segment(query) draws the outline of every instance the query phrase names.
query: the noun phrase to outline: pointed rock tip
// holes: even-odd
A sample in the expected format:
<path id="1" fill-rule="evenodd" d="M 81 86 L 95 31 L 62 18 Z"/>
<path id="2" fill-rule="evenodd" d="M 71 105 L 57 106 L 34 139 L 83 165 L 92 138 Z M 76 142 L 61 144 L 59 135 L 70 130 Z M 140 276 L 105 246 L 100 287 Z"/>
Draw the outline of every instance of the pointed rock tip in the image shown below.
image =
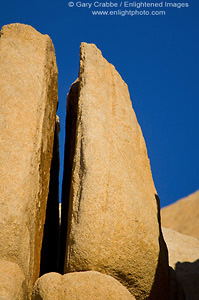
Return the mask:
<path id="1" fill-rule="evenodd" d="M 80 49 L 85 48 L 85 49 L 89 49 L 90 48 L 91 49 L 92 48 L 100 51 L 101 52 L 98 48 L 94 43 L 81 42 Z"/>
<path id="2" fill-rule="evenodd" d="M 94 43 L 90 43 L 82 42 L 80 46 L 80 58 L 87 53 L 94 52 L 98 52 L 101 56 L 102 54 L 102 53 Z"/>
<path id="3" fill-rule="evenodd" d="M 120 78 L 124 85 L 128 88 L 128 86 L 120 74 L 117 70 L 115 66 L 111 63 L 103 56 L 102 52 L 94 43 L 90 43 L 82 42 L 80 46 L 80 71 L 82 68 L 81 61 L 87 60 L 89 58 L 91 58 L 93 62 L 96 62 L 97 61 L 99 65 L 99 59 L 103 59 L 101 60 L 104 61 L 108 64 L 109 64 L 112 69 L 112 70 Z M 78 77 L 77 82 L 79 79 Z M 74 84 L 76 81 L 73 83 Z M 81 74 L 81 71 L 80 72 Z"/>

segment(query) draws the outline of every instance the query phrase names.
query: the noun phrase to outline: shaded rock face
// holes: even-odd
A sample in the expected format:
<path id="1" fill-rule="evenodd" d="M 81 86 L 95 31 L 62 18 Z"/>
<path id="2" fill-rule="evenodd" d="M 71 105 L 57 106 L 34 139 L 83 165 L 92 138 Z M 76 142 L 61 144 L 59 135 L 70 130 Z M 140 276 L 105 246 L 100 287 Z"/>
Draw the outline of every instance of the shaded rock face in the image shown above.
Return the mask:
<path id="1" fill-rule="evenodd" d="M 188 235 L 195 237 L 199 239 L 199 191 L 196 191 L 196 192 L 168 206 L 161 209 L 162 226 L 167 227 L 165 228 L 170 228 L 183 234 Z"/>
<path id="2" fill-rule="evenodd" d="M 168 273 L 167 250 L 163 240 L 158 220 L 159 210 L 156 199 L 156 192 L 153 181 L 145 143 L 141 130 L 132 107 L 127 86 L 113 66 L 104 59 L 95 45 L 82 43 L 80 54 L 80 63 L 79 80 L 72 86 L 68 99 L 68 105 L 70 109 L 67 114 L 71 124 L 76 124 L 66 135 L 66 145 L 71 145 L 68 149 L 66 169 L 70 165 L 70 172 L 62 186 L 67 190 L 62 200 L 62 220 L 68 219 L 65 265 L 64 272 L 72 272 L 93 269 L 113 276 L 126 286 L 137 299 L 168 299 Z"/>
<path id="3" fill-rule="evenodd" d="M 187 300 L 185 296 L 184 290 L 183 289 L 180 283 L 177 278 L 176 273 L 171 266 L 170 268 L 169 266 L 169 298 L 167 299 L 172 300 Z"/>
<path id="4" fill-rule="evenodd" d="M 199 299 L 199 291 L 198 287 L 199 281 L 199 240 L 191 236 L 181 234 L 171 229 L 163 228 L 163 234 L 167 244 L 169 253 L 169 263 L 171 267 L 175 270 L 177 278 L 179 282 L 183 288 L 187 300 L 195 300 Z"/>
<path id="5" fill-rule="evenodd" d="M 53 155 L 51 165 L 50 176 L 49 191 L 47 203 L 45 224 L 44 227 L 44 231 L 42 247 L 41 256 L 40 272 L 40 276 L 46 273 L 51 272 L 57 272 L 58 270 L 59 243 L 59 239 L 60 237 L 59 233 L 60 229 L 59 218 L 59 167 L 60 163 L 59 158 L 59 137 L 60 127 L 59 118 L 60 117 L 56 116 L 56 124 L 55 129 L 54 140 Z"/>
<path id="6" fill-rule="evenodd" d="M 68 212 L 69 206 L 70 188 L 72 172 L 73 160 L 75 148 L 76 136 L 76 127 L 78 96 L 79 81 L 78 80 L 71 86 L 69 96 L 71 101 L 67 101 L 67 107 L 66 130 L 65 150 L 64 157 L 64 169 L 62 187 L 62 203 L 60 208 L 61 210 L 61 219 L 60 242 L 60 247 L 59 268 L 59 272 L 63 274 L 64 272 L 65 255 L 66 247 L 66 240 L 68 224 Z"/>
<path id="7" fill-rule="evenodd" d="M 32 300 L 68 300 L 66 299 L 75 300 L 122 300 L 136 300 L 127 289 L 115 279 L 110 276 L 106 275 L 93 271 L 88 271 L 86 272 L 82 272 L 66 274 L 62 276 L 57 273 L 50 273 L 45 275 L 38 279 L 33 290 Z"/>
<path id="8" fill-rule="evenodd" d="M 0 46 L 0 88 L 1 92 L 0 121 L 0 138 L 1 142 L 0 161 L 0 188 L 1 192 L 0 199 L 0 259 L 13 262 L 20 267 L 19 278 L 23 277 L 20 272 L 24 273 L 29 296 L 34 282 L 38 278 L 40 270 L 40 257 L 46 209 L 53 144 L 57 103 L 57 70 L 54 49 L 52 42 L 48 36 L 40 34 L 30 26 L 18 24 L 12 24 L 3 27 L 1 31 Z"/>

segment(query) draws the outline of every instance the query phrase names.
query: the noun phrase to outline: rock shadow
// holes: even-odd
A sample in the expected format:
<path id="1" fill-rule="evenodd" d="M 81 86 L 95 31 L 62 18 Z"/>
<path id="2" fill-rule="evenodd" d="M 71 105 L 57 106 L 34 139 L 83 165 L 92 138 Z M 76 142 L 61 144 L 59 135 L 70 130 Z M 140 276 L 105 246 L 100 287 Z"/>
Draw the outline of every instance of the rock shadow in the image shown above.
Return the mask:
<path id="1" fill-rule="evenodd" d="M 159 248 L 160 248 L 157 267 L 153 285 L 151 291 L 150 295 L 148 299 L 149 300 L 168 300 L 169 298 L 169 277 L 168 256 L 168 250 L 165 242 L 163 236 L 161 226 L 160 205 L 160 201 L 159 196 L 155 194 L 155 197 L 157 205 L 157 217 L 159 225 Z"/>
<path id="2" fill-rule="evenodd" d="M 186 299 L 191 300 L 198 300 L 199 298 L 199 259 L 194 262 L 180 262 L 176 263 L 175 268 L 176 273 L 178 281 L 180 282 L 183 287 L 186 297 Z"/>
<path id="3" fill-rule="evenodd" d="M 68 219 L 69 205 L 70 191 L 72 171 L 74 154 L 75 150 L 75 145 L 77 114 L 78 98 L 79 82 L 78 80 L 73 83 L 70 89 L 67 99 L 67 112 L 65 129 L 66 135 L 65 143 L 64 164 L 64 169 L 62 187 L 62 201 L 61 220 L 60 243 L 59 267 L 58 269 L 59 273 L 64 274 L 64 268 L 66 252 L 66 246 L 68 227 Z"/>
<path id="4" fill-rule="evenodd" d="M 51 272 L 57 272 L 58 270 L 59 241 L 59 168 L 60 164 L 59 157 L 59 136 L 60 126 L 59 122 L 56 122 L 54 138 L 53 155 L 51 163 L 49 190 L 46 212 L 46 218 L 44 228 L 44 232 L 42 246 L 41 254 L 40 271 L 40 276 L 46 273 Z"/>

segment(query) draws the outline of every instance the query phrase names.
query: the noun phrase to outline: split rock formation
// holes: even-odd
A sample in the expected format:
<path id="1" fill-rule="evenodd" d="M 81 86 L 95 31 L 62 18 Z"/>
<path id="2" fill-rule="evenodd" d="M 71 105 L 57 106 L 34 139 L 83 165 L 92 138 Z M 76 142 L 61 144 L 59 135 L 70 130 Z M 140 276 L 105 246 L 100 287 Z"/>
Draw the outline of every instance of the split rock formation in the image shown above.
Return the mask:
<path id="1" fill-rule="evenodd" d="M 194 270 L 198 270 L 197 257 L 198 242 L 165 228 L 164 235 L 168 244 L 170 264 L 169 268 L 167 247 L 162 234 L 159 199 L 154 185 L 145 142 L 132 105 L 127 86 L 113 66 L 104 59 L 99 49 L 93 44 L 81 43 L 79 78 L 71 87 L 67 101 L 65 156 L 62 195 L 61 229 L 59 233 L 60 220 L 59 211 L 61 207 L 58 202 L 59 150 L 59 123 L 56 114 L 58 100 L 57 81 L 57 68 L 54 47 L 50 38 L 46 35 L 42 35 L 30 26 L 21 24 L 10 24 L 2 28 L 0 36 L 0 137 L 1 141 L 0 156 L 0 294 L 0 300 L 96 300 L 185 300 L 181 283 L 189 300 L 196 300 L 198 296 L 187 288 L 188 275 L 184 260 L 194 263 Z M 186 240 L 191 246 L 193 253 L 186 250 Z M 183 268 L 177 268 L 179 260 Z M 192 286 L 197 286 L 194 279 Z M 184 250 L 181 254 L 179 247 Z M 198 279 L 198 274 L 194 278 Z"/>

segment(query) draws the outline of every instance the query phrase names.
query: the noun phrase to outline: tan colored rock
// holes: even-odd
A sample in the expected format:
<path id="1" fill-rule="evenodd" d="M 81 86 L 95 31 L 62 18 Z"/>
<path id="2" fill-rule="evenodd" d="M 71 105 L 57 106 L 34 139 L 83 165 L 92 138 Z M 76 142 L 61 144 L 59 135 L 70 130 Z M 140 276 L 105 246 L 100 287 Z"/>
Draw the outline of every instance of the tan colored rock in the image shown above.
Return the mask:
<path id="1" fill-rule="evenodd" d="M 44 275 L 38 279 L 33 290 L 32 300 L 94 300 L 136 300 L 127 289 L 120 283 L 115 279 L 110 276 L 102 274 L 98 272 L 92 271 L 88 271 L 86 272 L 77 272 L 66 274 L 62 276 L 57 273 L 49 273 Z"/>
<path id="2" fill-rule="evenodd" d="M 25 291 L 26 291 L 25 275 L 24 274 L 17 264 L 9 261 L 1 260 L 0 261 L 0 299 L 3 300 L 23 300 L 27 299 Z"/>
<path id="3" fill-rule="evenodd" d="M 169 263 L 171 267 L 176 271 L 177 278 L 184 290 L 187 300 L 199 300 L 199 288 L 198 290 L 199 284 L 199 240 L 191 236 L 181 234 L 171 229 L 163 228 L 163 234 L 167 244 L 169 253 Z"/>
<path id="4" fill-rule="evenodd" d="M 70 140 L 66 140 L 66 148 L 70 144 L 69 162 L 72 166 L 67 244 L 65 266 L 65 272 L 72 272 L 86 270 L 95 270 L 113 276 L 126 286 L 137 299 L 147 299 L 153 295 L 153 299 L 167 299 L 167 285 L 168 279 L 167 250 L 161 235 L 158 219 L 159 210 L 157 205 L 158 197 L 153 181 L 145 143 L 141 130 L 132 107 L 127 86 L 113 66 L 104 59 L 95 45 L 82 43 L 80 54 L 80 62 L 79 81 L 72 86 L 68 99 L 68 107 L 73 115 L 67 114 L 68 118 L 72 119 L 70 124 L 76 124 L 76 130 L 71 126 L 75 136 L 67 131 L 66 136 L 71 136 Z M 68 200 L 63 198 L 62 205 Z M 62 210 L 62 214 L 66 216 L 66 211 Z"/>
<path id="5" fill-rule="evenodd" d="M 179 200 L 173 204 L 170 205 L 161 209 L 161 213 L 162 225 L 163 226 L 167 228 L 170 228 L 183 234 L 193 236 L 199 239 L 199 190 L 194 193 L 190 195 L 189 196 Z"/>
<path id="6" fill-rule="evenodd" d="M 199 259 L 199 240 L 191 236 L 180 234 L 180 233 L 168 228 L 163 228 L 163 233 L 166 243 L 168 247 L 169 255 L 169 264 L 172 268 L 176 269 L 176 263 L 181 262 L 193 262 Z"/>
<path id="7" fill-rule="evenodd" d="M 25 275 L 27 285 L 30 293 L 34 282 L 38 277 L 40 269 L 40 255 L 45 217 L 46 204 L 48 193 L 49 179 L 52 154 L 57 102 L 57 71 L 54 47 L 49 37 L 38 32 L 30 26 L 19 24 L 12 24 L 3 27 L 1 31 L 0 46 L 0 137 L 1 144 L 0 155 L 0 188 L 1 192 L 0 199 L 0 259 L 11 261 L 16 263 Z"/>

